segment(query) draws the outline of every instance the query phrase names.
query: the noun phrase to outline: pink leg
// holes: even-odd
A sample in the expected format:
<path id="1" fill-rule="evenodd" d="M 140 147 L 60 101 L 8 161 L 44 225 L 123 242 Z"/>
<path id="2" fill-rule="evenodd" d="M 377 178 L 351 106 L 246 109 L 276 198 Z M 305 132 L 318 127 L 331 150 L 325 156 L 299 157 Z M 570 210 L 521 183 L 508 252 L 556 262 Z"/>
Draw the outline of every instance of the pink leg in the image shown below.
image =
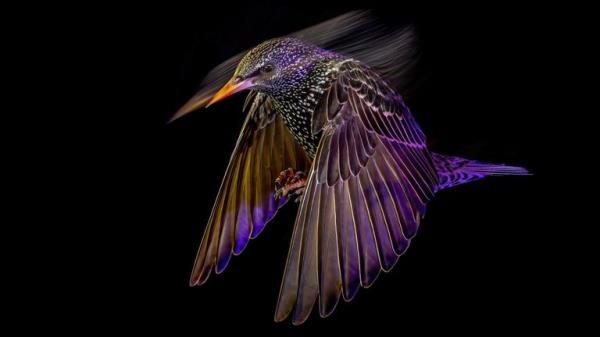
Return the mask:
<path id="1" fill-rule="evenodd" d="M 282 171 L 278 177 L 275 181 L 275 198 L 278 199 L 284 197 L 291 196 L 295 196 L 295 201 L 298 202 L 301 196 L 304 191 L 307 180 L 306 174 L 301 171 L 296 171 L 292 168 L 288 168 L 287 170 Z"/>

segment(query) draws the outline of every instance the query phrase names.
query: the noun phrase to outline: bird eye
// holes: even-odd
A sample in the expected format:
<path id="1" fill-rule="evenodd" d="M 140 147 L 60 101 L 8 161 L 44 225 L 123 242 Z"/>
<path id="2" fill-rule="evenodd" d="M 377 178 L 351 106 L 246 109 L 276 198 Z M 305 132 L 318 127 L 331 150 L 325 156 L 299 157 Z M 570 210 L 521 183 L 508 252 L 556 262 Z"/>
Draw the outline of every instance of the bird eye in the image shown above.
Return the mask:
<path id="1" fill-rule="evenodd" d="M 265 65 L 261 68 L 261 72 L 265 73 L 269 73 L 274 70 L 272 69 L 274 68 L 271 64 L 267 64 Z"/>

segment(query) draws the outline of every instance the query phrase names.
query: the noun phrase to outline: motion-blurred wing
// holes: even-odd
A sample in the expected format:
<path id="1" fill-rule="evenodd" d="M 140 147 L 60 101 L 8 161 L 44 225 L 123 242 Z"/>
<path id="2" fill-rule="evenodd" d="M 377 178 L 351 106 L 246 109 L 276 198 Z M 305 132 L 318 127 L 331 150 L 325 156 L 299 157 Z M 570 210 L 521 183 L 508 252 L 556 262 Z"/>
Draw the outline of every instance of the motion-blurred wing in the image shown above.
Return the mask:
<path id="1" fill-rule="evenodd" d="M 275 321 L 281 321 L 293 312 L 293 324 L 300 324 L 306 320 L 319 297 L 319 314 L 324 318 L 333 311 L 341 295 L 347 302 L 355 296 L 360 286 L 370 287 L 382 270 L 390 270 L 416 233 L 427 202 L 434 194 L 437 178 L 423 134 L 399 95 L 378 75 L 358 62 L 348 61 L 339 66 L 339 75 L 325 95 L 313 118 L 313 132 L 324 131 L 297 217 L 275 316 Z"/>
<path id="2" fill-rule="evenodd" d="M 268 96 L 251 91 L 246 102 L 251 104 L 247 117 L 226 171 L 197 255 L 190 282 L 192 286 L 204 283 L 210 275 L 212 268 L 218 274 L 225 269 L 232 255 L 239 255 L 247 244 L 250 238 L 255 238 L 274 216 L 276 212 L 287 200 L 276 200 L 273 196 L 274 182 L 280 172 L 289 167 L 305 170 L 310 166 L 310 162 L 303 149 L 296 145 L 291 135 L 274 109 Z"/>
<path id="3" fill-rule="evenodd" d="M 370 11 L 358 10 L 347 13 L 288 35 L 341 54 L 358 60 L 374 69 L 396 88 L 405 92 L 413 83 L 416 76 L 415 72 L 419 54 L 416 36 L 411 26 L 392 29 L 385 28 Z M 248 51 L 245 50 L 223 62 L 211 70 L 204 78 L 196 95 L 172 117 L 171 121 L 206 105 L 218 90 L 232 77 L 239 62 Z"/>

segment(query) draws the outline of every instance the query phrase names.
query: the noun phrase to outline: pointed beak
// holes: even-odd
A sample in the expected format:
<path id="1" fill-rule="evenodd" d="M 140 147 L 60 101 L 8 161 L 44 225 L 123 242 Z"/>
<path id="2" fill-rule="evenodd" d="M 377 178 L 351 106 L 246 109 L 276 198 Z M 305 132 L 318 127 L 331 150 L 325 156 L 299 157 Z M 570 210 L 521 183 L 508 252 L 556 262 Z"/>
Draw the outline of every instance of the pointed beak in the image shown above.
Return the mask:
<path id="1" fill-rule="evenodd" d="M 228 97 L 234 94 L 244 90 L 252 86 L 252 78 L 240 81 L 232 79 L 228 82 L 217 92 L 213 96 L 197 95 L 191 99 L 182 107 L 176 113 L 168 122 L 169 123 L 189 113 L 202 107 L 207 107 Z"/>
<path id="2" fill-rule="evenodd" d="M 251 79 L 241 80 L 243 81 L 237 81 L 232 79 L 223 86 L 212 98 L 207 104 L 206 107 L 207 107 L 226 98 L 251 86 L 252 84 Z"/>

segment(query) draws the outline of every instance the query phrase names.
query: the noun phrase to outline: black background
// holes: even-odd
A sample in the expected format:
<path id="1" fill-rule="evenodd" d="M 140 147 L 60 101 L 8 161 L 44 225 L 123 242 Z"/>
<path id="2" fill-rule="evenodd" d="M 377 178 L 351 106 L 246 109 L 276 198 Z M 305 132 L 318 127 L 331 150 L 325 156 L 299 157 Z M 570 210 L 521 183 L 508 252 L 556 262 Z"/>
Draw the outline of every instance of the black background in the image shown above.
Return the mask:
<path id="1" fill-rule="evenodd" d="M 383 5 L 356 2 L 330 3 L 297 3 L 297 7 L 255 2 L 207 8 L 202 4 L 99 9 L 77 19 L 82 22 L 92 18 L 93 32 L 81 39 L 91 43 L 86 51 L 95 57 L 82 70 L 84 76 L 97 78 L 97 89 L 91 89 L 83 101 L 101 109 L 73 122 L 77 135 L 92 139 L 91 156 L 82 155 L 86 167 L 92 168 L 78 188 L 97 191 L 93 197 L 83 199 L 78 218 L 87 231 L 75 258 L 88 270 L 85 277 L 67 282 L 67 286 L 78 286 L 77 318 L 93 319 L 95 328 L 129 327 L 132 331 L 189 330 L 195 335 L 222 333 L 289 336 L 314 335 L 325 332 L 354 333 L 363 327 L 374 334 L 400 334 L 407 328 L 424 329 L 434 327 L 458 331 L 537 329 L 558 295 L 547 291 L 542 271 L 556 256 L 541 247 L 555 244 L 548 241 L 548 207 L 539 200 L 548 193 L 547 170 L 541 163 L 541 120 L 551 112 L 542 105 L 547 100 L 541 83 L 548 81 L 540 49 L 550 36 L 557 37 L 561 28 L 544 24 L 551 20 L 541 8 L 505 7 L 417 7 L 409 4 Z M 431 203 L 416 239 L 391 273 L 383 274 L 371 289 L 362 290 L 352 303 L 341 303 L 333 315 L 323 320 L 315 312 L 302 327 L 272 321 L 297 206 L 288 204 L 258 238 L 250 243 L 242 255 L 234 258 L 223 275 L 213 276 L 203 287 L 189 288 L 188 281 L 197 247 L 244 116 L 241 111 L 243 96 L 235 97 L 170 124 L 165 123 L 179 107 L 193 95 L 204 74 L 221 61 L 268 38 L 298 30 L 351 10 L 375 6 L 375 14 L 391 25 L 414 24 L 419 35 L 423 56 L 420 68 L 421 82 L 406 99 L 435 151 L 491 162 L 529 167 L 534 176 L 491 178 L 441 192 Z M 86 244 L 101 237 L 99 246 Z"/>

